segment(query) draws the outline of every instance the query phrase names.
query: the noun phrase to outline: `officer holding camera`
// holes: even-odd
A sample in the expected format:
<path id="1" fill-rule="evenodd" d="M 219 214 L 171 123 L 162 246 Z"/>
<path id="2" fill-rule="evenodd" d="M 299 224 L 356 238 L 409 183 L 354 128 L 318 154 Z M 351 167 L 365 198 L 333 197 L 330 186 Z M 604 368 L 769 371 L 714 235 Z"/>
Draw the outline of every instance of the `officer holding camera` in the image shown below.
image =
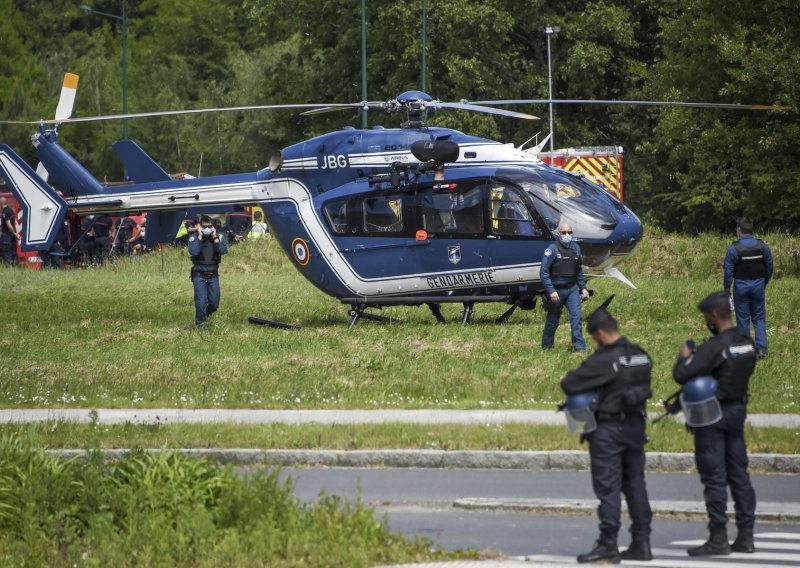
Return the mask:
<path id="1" fill-rule="evenodd" d="M 191 275 L 194 288 L 194 296 L 196 312 L 195 325 L 199 327 L 206 325 L 207 319 L 218 309 L 221 296 L 218 269 L 222 256 L 228 252 L 228 247 L 224 235 L 218 234 L 211 217 L 204 215 L 201 219 L 199 229 L 188 239 L 188 248 L 193 264 Z"/>
<path id="2" fill-rule="evenodd" d="M 749 381 L 756 364 L 756 351 L 753 340 L 732 324 L 730 298 L 726 292 L 717 292 L 708 296 L 698 305 L 713 336 L 694 350 L 688 341 L 683 344 L 673 371 L 674 380 L 683 386 L 685 399 L 690 384 L 703 379 L 700 388 L 708 391 L 707 400 L 718 405 L 717 415 L 693 425 L 685 404 L 684 411 L 695 438 L 695 462 L 704 487 L 704 493 L 709 521 L 709 538 L 703 545 L 686 550 L 690 556 L 727 555 L 732 551 L 750 553 L 754 552 L 753 532 L 755 519 L 756 496 L 747 470 L 748 462 L 744 434 Z M 727 538 L 727 489 L 729 485 L 734 501 L 738 534 L 732 546 Z M 693 400 L 703 399 L 696 394 L 698 387 L 692 384 Z M 711 382 L 706 375 L 714 378 Z"/>
<path id="3" fill-rule="evenodd" d="M 602 562 L 617 563 L 621 560 L 652 560 L 650 541 L 652 515 L 645 482 L 646 402 L 652 395 L 651 386 L 652 363 L 646 351 L 620 335 L 616 320 L 602 307 L 589 316 L 586 329 L 598 345 L 598 350 L 562 379 L 561 387 L 568 396 L 567 409 L 571 397 L 591 390 L 597 393 L 593 424 L 596 428 L 592 432 L 584 431 L 583 437 L 588 440 L 593 489 L 600 502 L 598 509 L 600 535 L 592 551 L 577 557 L 579 563 Z M 616 543 L 620 527 L 621 493 L 624 493 L 632 523 L 630 530 L 632 537 L 631 546 L 620 554 Z"/>

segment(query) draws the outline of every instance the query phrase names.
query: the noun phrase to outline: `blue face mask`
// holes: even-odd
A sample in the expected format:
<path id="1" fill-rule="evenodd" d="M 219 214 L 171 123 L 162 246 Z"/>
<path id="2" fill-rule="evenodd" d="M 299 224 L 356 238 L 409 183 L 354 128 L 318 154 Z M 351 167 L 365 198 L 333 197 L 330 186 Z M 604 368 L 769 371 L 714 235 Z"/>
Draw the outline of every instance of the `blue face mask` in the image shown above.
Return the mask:
<path id="1" fill-rule="evenodd" d="M 562 234 L 564 235 L 560 235 L 560 240 L 562 244 L 566 247 L 568 247 L 573 241 L 573 235 L 571 234 Z"/>
<path id="2" fill-rule="evenodd" d="M 212 227 L 203 227 L 202 230 L 202 234 L 205 236 L 210 236 L 212 233 Z"/>

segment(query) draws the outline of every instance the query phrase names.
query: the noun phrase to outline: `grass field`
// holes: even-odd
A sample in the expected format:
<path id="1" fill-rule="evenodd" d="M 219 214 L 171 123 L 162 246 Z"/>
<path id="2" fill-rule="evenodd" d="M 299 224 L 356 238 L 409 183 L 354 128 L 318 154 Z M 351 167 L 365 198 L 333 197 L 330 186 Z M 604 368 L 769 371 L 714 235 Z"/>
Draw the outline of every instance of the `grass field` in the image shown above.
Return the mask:
<path id="1" fill-rule="evenodd" d="M 102 449 L 125 448 L 219 448 L 363 450 L 391 448 L 395 449 L 540 451 L 587 449 L 565 427 L 516 424 L 489 424 L 477 426 L 395 424 L 367 425 L 240 425 L 232 424 L 210 425 L 185 424 L 159 425 L 98 425 L 50 422 L 25 425 L 0 425 L 0 435 L 16 433 L 34 447 L 65 448 L 86 448 L 87 444 Z M 787 429 L 747 427 L 746 433 L 749 452 L 794 454 L 800 446 L 800 431 Z M 650 442 L 647 446 L 648 451 L 665 452 L 693 452 L 693 438 L 681 424 L 665 421 L 649 428 Z"/>
<path id="2" fill-rule="evenodd" d="M 551 408 L 562 398 L 557 380 L 581 361 L 583 355 L 567 352 L 569 330 L 564 323 L 558 331 L 556 349 L 544 354 L 539 347 L 544 311 L 517 312 L 505 326 L 492 323 L 506 306 L 481 305 L 467 329 L 457 324 L 458 306 L 447 306 L 442 310 L 452 323 L 436 324 L 426 308 L 392 308 L 386 312 L 404 322 L 387 324 L 364 321 L 348 332 L 347 307 L 319 292 L 299 274 L 272 240 L 235 245 L 221 266 L 222 306 L 208 330 L 185 329 L 194 320 L 188 256 L 184 250 L 170 249 L 141 258 L 127 258 L 116 266 L 61 272 L 0 268 L 2 290 L 0 407 L 163 407 L 347 408 Z M 646 348 L 655 361 L 654 389 L 659 400 L 674 390 L 670 371 L 680 342 L 687 338 L 702 339 L 707 335 L 696 301 L 721 287 L 721 261 L 730 237 L 709 235 L 690 237 L 650 232 L 622 270 L 639 288 L 632 290 L 613 279 L 596 279 L 589 284 L 598 294 L 584 309 L 590 310 L 611 293 L 617 294 L 610 308 L 620 321 L 623 333 Z M 759 364 L 752 382 L 751 412 L 797 412 L 800 398 L 796 354 L 800 349 L 800 293 L 800 238 L 781 234 L 769 236 L 777 262 L 776 276 L 768 291 L 769 358 Z M 303 330 L 279 330 L 248 325 L 249 314 L 303 325 Z"/>

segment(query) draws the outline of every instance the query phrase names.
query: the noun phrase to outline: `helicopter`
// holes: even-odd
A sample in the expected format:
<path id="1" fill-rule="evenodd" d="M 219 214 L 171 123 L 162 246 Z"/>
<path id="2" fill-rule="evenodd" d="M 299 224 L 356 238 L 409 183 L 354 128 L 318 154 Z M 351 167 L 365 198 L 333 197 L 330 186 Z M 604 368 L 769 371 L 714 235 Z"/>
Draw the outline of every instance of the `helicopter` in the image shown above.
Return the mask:
<path id="1" fill-rule="evenodd" d="M 393 306 L 427 306 L 438 322 L 444 322 L 440 304 L 462 303 L 461 323 L 467 326 L 476 303 L 501 302 L 510 306 L 497 322 L 505 322 L 517 308 L 533 309 L 544 288 L 538 273 L 545 248 L 554 240 L 557 225 L 570 222 L 582 250 L 586 277 L 613 277 L 635 288 L 617 267 L 639 244 L 644 230 L 640 219 L 623 203 L 588 179 L 547 165 L 536 157 L 546 141 L 528 149 L 426 124 L 429 113 L 448 109 L 494 114 L 532 121 L 537 117 L 495 106 L 544 102 L 536 100 L 442 102 L 421 91 L 410 90 L 386 102 L 263 105 L 72 118 L 24 122 L 40 126 L 31 141 L 52 182 L 53 188 L 8 146 L 0 143 L 0 171 L 23 209 L 25 221 L 21 244 L 23 251 L 48 249 L 67 210 L 84 215 L 148 211 L 147 246 L 172 241 L 187 212 L 223 206 L 257 204 L 263 209 L 270 230 L 297 270 L 320 290 L 349 306 L 350 328 L 360 319 L 387 320 L 386 316 L 368 311 Z M 399 128 L 373 127 L 361 130 L 350 126 L 284 148 L 270 157 L 268 166 L 256 172 L 174 180 L 134 141 L 124 139 L 113 144 L 133 183 L 107 188 L 58 143 L 58 127 L 74 122 L 213 112 L 278 109 L 306 109 L 304 115 L 347 109 L 381 109 L 388 113 L 404 112 L 406 119 Z"/>

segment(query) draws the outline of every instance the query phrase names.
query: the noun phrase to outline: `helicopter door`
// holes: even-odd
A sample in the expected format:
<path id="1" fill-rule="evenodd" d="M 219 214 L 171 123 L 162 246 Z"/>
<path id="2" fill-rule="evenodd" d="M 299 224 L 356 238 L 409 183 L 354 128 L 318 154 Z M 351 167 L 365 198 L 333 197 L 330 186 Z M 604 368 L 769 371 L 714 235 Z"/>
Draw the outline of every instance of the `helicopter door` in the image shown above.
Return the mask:
<path id="1" fill-rule="evenodd" d="M 531 278 L 531 269 L 536 265 L 537 272 L 545 248 L 551 239 L 550 235 L 530 200 L 520 188 L 501 180 L 493 179 L 488 189 L 488 209 L 490 225 L 487 237 L 490 258 L 495 269 L 504 269 L 502 279 L 511 284 L 521 278 L 527 280 Z"/>
<path id="2" fill-rule="evenodd" d="M 427 186 L 420 189 L 417 194 L 420 214 L 419 221 L 423 230 L 427 232 L 429 245 L 419 248 L 419 258 L 423 271 L 427 273 L 443 273 L 488 270 L 490 266 L 485 235 L 486 225 L 483 203 L 485 180 L 451 183 L 444 187 Z M 457 287 L 470 287 L 471 277 L 464 280 L 463 286 L 458 283 Z"/>

